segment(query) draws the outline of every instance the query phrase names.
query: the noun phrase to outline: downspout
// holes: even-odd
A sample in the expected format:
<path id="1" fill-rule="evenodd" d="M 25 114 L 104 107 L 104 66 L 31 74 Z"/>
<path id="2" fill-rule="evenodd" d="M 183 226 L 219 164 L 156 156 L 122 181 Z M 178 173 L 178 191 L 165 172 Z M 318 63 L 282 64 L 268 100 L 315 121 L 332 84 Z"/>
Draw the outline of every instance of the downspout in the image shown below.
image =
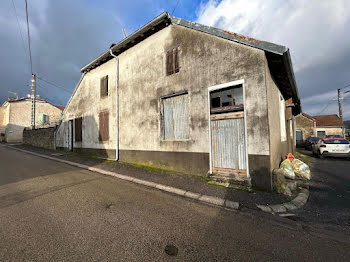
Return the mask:
<path id="1" fill-rule="evenodd" d="M 109 49 L 109 52 L 112 57 L 116 58 L 116 115 L 117 121 L 116 140 L 116 159 L 114 160 L 118 161 L 119 159 L 119 57 L 113 54 L 113 53 L 112 49 Z"/>

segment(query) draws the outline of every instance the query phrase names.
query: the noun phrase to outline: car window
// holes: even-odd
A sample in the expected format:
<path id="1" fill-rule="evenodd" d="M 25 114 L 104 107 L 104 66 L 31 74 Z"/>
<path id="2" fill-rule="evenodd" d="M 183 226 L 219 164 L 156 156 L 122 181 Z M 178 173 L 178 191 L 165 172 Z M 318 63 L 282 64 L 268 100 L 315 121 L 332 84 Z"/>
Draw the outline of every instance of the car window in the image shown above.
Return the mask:
<path id="1" fill-rule="evenodd" d="M 327 144 L 349 144 L 349 141 L 342 139 L 335 139 L 333 140 L 325 140 L 324 143 Z"/>

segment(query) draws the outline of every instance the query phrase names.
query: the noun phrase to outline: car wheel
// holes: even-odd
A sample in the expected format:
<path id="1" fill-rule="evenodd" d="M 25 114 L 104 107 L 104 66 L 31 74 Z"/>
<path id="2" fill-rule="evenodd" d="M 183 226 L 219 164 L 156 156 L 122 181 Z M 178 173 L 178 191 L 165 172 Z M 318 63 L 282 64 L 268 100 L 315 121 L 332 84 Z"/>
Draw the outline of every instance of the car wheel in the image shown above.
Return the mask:
<path id="1" fill-rule="evenodd" d="M 320 159 L 324 159 L 324 155 L 319 152 L 321 151 L 318 152 L 318 156 Z"/>

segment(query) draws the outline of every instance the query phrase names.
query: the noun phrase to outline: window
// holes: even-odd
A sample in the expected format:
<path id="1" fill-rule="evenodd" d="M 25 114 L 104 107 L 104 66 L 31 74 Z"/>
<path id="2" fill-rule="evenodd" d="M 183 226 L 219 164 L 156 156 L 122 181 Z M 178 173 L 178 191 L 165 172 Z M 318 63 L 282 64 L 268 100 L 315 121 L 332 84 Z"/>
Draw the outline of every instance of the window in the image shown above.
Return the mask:
<path id="1" fill-rule="evenodd" d="M 243 105 L 243 89 L 242 85 L 238 85 L 238 86 L 221 89 L 217 91 L 210 92 L 211 113 L 217 113 L 230 111 L 234 111 L 243 110 L 244 106 Z"/>
<path id="2" fill-rule="evenodd" d="M 100 96 L 101 98 L 104 97 L 108 96 L 108 76 L 105 76 L 100 79 Z"/>
<path id="3" fill-rule="evenodd" d="M 75 141 L 78 142 L 82 141 L 82 117 L 78 118 L 76 118 L 75 121 Z"/>
<path id="4" fill-rule="evenodd" d="M 40 113 L 39 116 L 39 123 L 42 124 L 49 124 L 49 116 L 45 114 Z"/>
<path id="5" fill-rule="evenodd" d="M 163 140 L 180 140 L 189 139 L 190 128 L 189 127 L 189 98 L 188 93 L 183 93 L 185 94 L 180 94 L 172 97 L 162 98 L 162 136 Z"/>
<path id="6" fill-rule="evenodd" d="M 280 119 L 280 125 L 281 137 L 281 141 L 285 141 L 287 140 L 286 129 L 285 110 L 285 102 L 282 96 L 280 94 L 279 101 Z"/>
<path id="7" fill-rule="evenodd" d="M 109 113 L 107 112 L 100 112 L 99 115 L 99 141 L 107 141 L 109 138 Z"/>
<path id="8" fill-rule="evenodd" d="M 317 131 L 317 137 L 321 137 L 322 138 L 326 136 L 326 132 L 324 131 Z"/>
<path id="9" fill-rule="evenodd" d="M 179 72 L 179 58 L 178 56 L 179 52 L 179 48 L 175 48 L 167 52 L 166 59 L 166 71 L 167 75 L 171 75 L 175 73 Z"/>

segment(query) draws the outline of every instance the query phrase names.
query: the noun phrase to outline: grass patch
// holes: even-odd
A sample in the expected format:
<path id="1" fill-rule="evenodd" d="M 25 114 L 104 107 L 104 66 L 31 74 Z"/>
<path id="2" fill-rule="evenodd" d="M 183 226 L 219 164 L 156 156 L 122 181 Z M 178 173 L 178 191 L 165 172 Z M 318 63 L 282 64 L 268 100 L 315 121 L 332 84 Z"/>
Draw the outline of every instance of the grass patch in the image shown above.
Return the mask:
<path id="1" fill-rule="evenodd" d="M 303 149 L 297 149 L 297 151 L 295 155 L 296 158 L 299 159 L 305 163 L 310 166 L 311 165 L 315 162 L 316 159 L 310 154 L 313 154 L 309 151 L 307 151 Z"/>
<path id="2" fill-rule="evenodd" d="M 214 183 L 207 180 L 206 183 L 206 184 L 210 186 L 214 186 L 222 188 L 234 190 L 239 191 L 251 193 L 253 193 L 256 191 L 252 188 L 237 187 L 227 186 L 226 186 Z"/>
<path id="3" fill-rule="evenodd" d="M 139 163 L 123 162 L 119 161 L 116 163 L 119 163 L 126 166 L 131 166 L 143 169 L 150 171 L 166 172 L 170 172 L 174 170 L 172 170 L 167 168 L 161 167 L 159 167 L 148 165 L 144 163 Z M 115 162 L 117 161 L 112 161 Z"/>

